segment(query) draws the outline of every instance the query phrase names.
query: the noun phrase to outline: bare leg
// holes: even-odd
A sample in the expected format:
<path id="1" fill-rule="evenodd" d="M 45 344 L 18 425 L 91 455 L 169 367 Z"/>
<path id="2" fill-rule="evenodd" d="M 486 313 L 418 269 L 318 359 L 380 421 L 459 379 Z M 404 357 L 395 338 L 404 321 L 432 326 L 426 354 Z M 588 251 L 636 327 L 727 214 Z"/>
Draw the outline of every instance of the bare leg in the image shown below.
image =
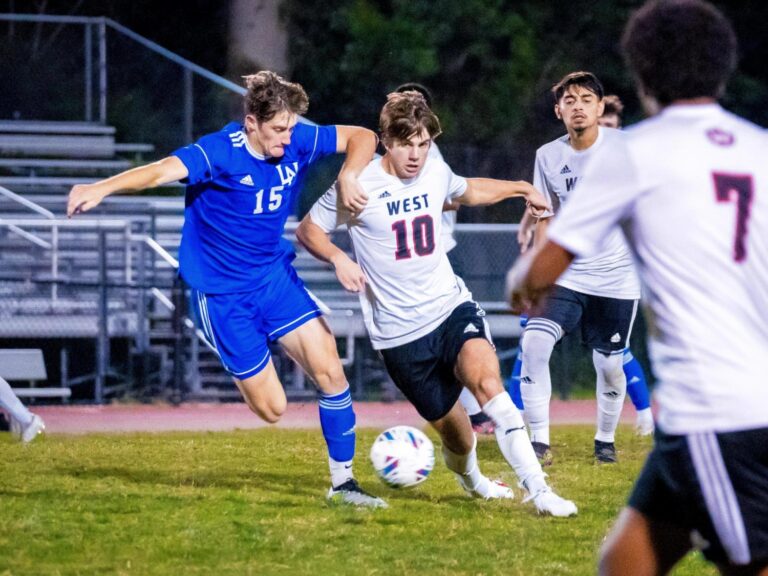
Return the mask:
<path id="1" fill-rule="evenodd" d="M 599 575 L 604 576 L 654 576 L 667 574 L 678 561 L 691 549 L 689 531 L 676 526 L 650 521 L 641 513 L 627 506 L 621 513 L 602 548 L 599 563 Z"/>

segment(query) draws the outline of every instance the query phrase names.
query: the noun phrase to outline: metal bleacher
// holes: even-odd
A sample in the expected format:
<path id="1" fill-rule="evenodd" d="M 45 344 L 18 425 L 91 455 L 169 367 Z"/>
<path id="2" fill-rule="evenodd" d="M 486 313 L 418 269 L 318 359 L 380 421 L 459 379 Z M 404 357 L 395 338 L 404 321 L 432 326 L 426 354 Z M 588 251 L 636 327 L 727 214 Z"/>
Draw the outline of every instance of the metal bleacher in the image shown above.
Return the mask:
<path id="1" fill-rule="evenodd" d="M 238 398 L 238 393 L 213 353 L 204 345 L 190 320 L 183 315 L 184 297 L 177 279 L 177 257 L 185 206 L 181 188 L 173 197 L 171 188 L 140 195 L 109 197 L 89 213 L 69 221 L 65 217 L 67 194 L 73 185 L 92 182 L 154 158 L 154 144 L 121 142 L 116 129 L 108 124 L 107 79 L 107 32 L 137 43 L 180 73 L 182 92 L 181 126 L 185 143 L 199 130 L 192 121 L 208 114 L 194 111 L 193 74 L 239 100 L 245 88 L 204 69 L 105 17 L 67 17 L 33 14 L 0 14 L 0 20 L 38 25 L 83 26 L 84 121 L 0 120 L 0 337 L 7 345 L 21 339 L 49 342 L 88 339 L 96 343 L 91 374 L 70 374 L 67 357 L 62 352 L 59 370 L 63 386 L 71 387 L 76 397 L 79 383 L 94 381 L 93 399 L 99 402 L 130 387 L 148 390 L 151 397 L 185 392 L 186 398 Z M 299 249 L 294 264 L 310 290 L 330 309 L 329 319 L 354 392 L 359 395 L 386 378 L 367 340 L 358 298 L 340 288 L 332 268 Z M 456 252 L 463 263 L 466 281 L 489 313 L 488 319 L 495 337 L 518 337 L 519 324 L 507 315 L 502 298 L 503 274 L 515 256 L 515 225 L 458 225 Z M 276 353 L 274 358 L 289 397 L 300 398 L 315 393 L 289 359 Z M 112 354 L 117 340 L 129 343 L 128 357 L 120 366 Z M 294 242 L 295 220 L 286 226 L 286 237 Z M 349 238 L 341 231 L 334 239 L 347 249 Z M 30 105 L 28 115 L 38 112 Z"/>

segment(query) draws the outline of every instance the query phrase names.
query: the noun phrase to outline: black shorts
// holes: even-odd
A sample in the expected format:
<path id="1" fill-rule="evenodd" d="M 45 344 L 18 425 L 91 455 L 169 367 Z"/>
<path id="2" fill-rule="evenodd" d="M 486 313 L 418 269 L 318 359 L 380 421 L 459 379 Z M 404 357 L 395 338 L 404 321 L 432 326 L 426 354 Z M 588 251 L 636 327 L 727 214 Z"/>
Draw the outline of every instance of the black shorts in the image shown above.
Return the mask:
<path id="1" fill-rule="evenodd" d="M 648 458 L 629 499 L 629 505 L 650 519 L 675 525 L 691 532 L 693 545 L 702 549 L 705 556 L 712 562 L 737 564 L 768 563 L 768 428 L 726 433 L 700 433 L 681 436 L 666 434 L 657 427 L 654 448 Z"/>
<path id="2" fill-rule="evenodd" d="M 449 317 L 432 332 L 414 341 L 392 348 L 379 350 L 389 374 L 399 389 L 414 406 L 422 417 L 431 422 L 438 420 L 447 414 L 456 403 L 462 390 L 462 384 L 455 378 L 454 369 L 458 355 L 464 343 L 472 338 L 485 338 L 491 341 L 484 310 L 476 303 L 471 301 L 463 303 L 453 310 Z"/>
<path id="3" fill-rule="evenodd" d="M 620 299 L 591 295 L 572 290 L 555 284 L 543 305 L 529 321 L 526 330 L 536 329 L 539 324 L 535 319 L 543 318 L 559 325 L 565 334 L 573 332 L 581 321 L 581 333 L 583 342 L 591 349 L 606 353 L 619 352 L 628 347 L 632 328 L 636 316 L 638 300 Z M 545 330 L 547 325 L 542 326 Z"/>

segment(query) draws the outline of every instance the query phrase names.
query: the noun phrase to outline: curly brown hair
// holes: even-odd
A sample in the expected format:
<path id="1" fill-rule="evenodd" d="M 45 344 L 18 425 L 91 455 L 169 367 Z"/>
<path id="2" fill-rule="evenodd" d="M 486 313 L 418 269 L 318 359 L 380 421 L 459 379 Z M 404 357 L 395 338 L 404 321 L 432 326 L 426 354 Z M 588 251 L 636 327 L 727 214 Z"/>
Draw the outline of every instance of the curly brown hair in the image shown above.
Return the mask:
<path id="1" fill-rule="evenodd" d="M 735 69 L 737 60 L 737 40 L 731 24 L 720 11 L 707 2 L 700 0 L 654 0 L 645 4 L 628 21 L 622 39 L 622 48 L 627 64 L 645 92 L 656 99 L 662 106 L 677 100 L 704 97 L 720 98 L 724 89 L 727 79 Z"/>
<path id="2" fill-rule="evenodd" d="M 244 98 L 245 113 L 255 116 L 258 122 L 265 122 L 270 120 L 277 114 L 285 110 L 300 115 L 305 114 L 309 105 L 309 99 L 301 84 L 289 82 L 273 72 L 269 71 L 261 71 L 244 77 L 247 92 Z"/>

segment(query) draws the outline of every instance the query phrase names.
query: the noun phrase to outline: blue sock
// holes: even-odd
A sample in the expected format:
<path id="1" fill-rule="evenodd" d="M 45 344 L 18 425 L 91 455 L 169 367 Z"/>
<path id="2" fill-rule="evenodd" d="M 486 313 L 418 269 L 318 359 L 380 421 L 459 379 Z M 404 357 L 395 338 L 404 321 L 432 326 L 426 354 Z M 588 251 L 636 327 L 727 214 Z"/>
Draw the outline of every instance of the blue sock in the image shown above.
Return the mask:
<path id="1" fill-rule="evenodd" d="M 634 357 L 628 348 L 623 353 L 623 368 L 627 382 L 627 392 L 630 397 L 635 409 L 639 411 L 650 407 L 650 396 L 645 376 L 642 368 L 639 362 Z"/>
<path id="2" fill-rule="evenodd" d="M 355 426 L 356 420 L 349 388 L 348 386 L 343 392 L 335 395 L 327 395 L 320 393 L 319 406 L 319 412 L 322 431 L 328 447 L 329 456 L 336 462 L 348 462 L 354 458 L 356 441 Z"/>
<path id="3" fill-rule="evenodd" d="M 522 365 L 522 361 L 520 352 L 518 352 L 513 367 L 512 372 L 507 382 L 507 390 L 517 408 L 522 411 L 524 410 L 524 406 L 521 394 L 520 381 Z"/>

